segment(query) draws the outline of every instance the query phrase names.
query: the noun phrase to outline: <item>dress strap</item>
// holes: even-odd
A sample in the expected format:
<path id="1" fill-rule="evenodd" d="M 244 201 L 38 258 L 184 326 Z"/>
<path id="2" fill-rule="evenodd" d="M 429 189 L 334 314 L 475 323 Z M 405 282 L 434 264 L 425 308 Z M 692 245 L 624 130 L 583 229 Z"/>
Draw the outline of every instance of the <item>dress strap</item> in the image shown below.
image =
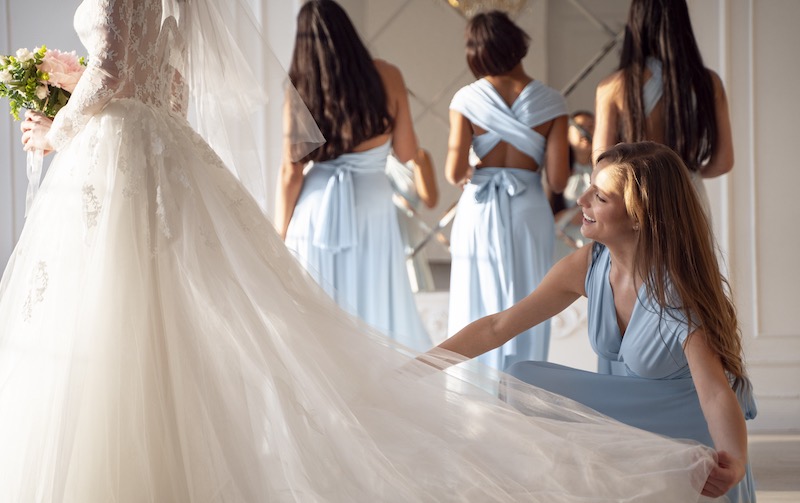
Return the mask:
<path id="1" fill-rule="evenodd" d="M 651 71 L 651 76 L 643 87 L 643 95 L 646 116 L 650 114 L 663 95 L 662 66 L 660 61 L 649 56 L 646 61 L 646 67 Z"/>

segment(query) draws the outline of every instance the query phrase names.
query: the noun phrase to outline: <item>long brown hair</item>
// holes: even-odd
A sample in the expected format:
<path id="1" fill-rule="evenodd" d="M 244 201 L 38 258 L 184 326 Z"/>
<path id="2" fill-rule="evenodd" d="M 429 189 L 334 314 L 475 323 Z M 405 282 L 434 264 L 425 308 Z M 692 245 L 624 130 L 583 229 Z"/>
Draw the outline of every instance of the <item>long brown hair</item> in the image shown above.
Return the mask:
<path id="1" fill-rule="evenodd" d="M 694 329 L 703 328 L 709 346 L 721 359 L 723 367 L 734 379 L 733 386 L 736 391 L 745 384 L 746 373 L 742 355 L 741 335 L 728 281 L 721 273 L 715 252 L 712 230 L 690 179 L 688 170 L 678 155 L 668 147 L 654 142 L 641 142 L 630 144 L 619 144 L 600 155 L 597 162 L 606 161 L 619 181 L 628 214 L 639 226 L 638 239 L 634 262 L 635 269 L 643 278 L 648 295 L 657 301 L 663 310 L 674 307 L 682 310 L 689 324 L 690 334 Z"/>
<path id="2" fill-rule="evenodd" d="M 302 160 L 322 161 L 334 158 L 351 151 L 362 142 L 380 134 L 390 132 L 393 126 L 393 118 L 387 107 L 387 97 L 382 80 L 369 53 L 344 10 L 334 0 L 313 0 L 304 4 L 298 15 L 296 39 L 289 74 L 290 79 L 314 118 L 326 140 L 325 144 Z"/>
<path id="3" fill-rule="evenodd" d="M 697 170 L 713 153 L 718 137 L 715 109 L 714 89 L 711 75 L 704 65 L 692 29 L 687 6 L 685 0 L 632 0 L 619 67 L 623 74 L 626 112 L 623 116 L 622 139 L 627 142 L 646 140 L 646 118 L 643 93 L 643 77 L 647 58 L 652 57 L 662 62 L 663 99 L 665 114 L 664 130 L 665 134 L 664 143 L 678 153 L 690 170 Z"/>

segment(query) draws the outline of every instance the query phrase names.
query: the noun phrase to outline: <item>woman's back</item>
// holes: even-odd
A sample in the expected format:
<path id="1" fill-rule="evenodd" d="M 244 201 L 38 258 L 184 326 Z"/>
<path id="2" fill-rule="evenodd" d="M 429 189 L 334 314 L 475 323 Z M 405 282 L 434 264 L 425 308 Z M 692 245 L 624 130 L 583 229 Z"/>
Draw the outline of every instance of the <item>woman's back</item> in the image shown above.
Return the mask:
<path id="1" fill-rule="evenodd" d="M 540 166 L 536 159 L 516 147 L 511 143 L 502 140 L 477 162 L 476 168 L 489 167 L 504 167 L 526 169 L 537 172 Z M 510 77 L 502 76 L 490 76 L 485 78 L 510 109 L 520 98 L 524 90 L 534 80 L 526 75 Z M 555 118 L 531 128 L 546 139 L 554 124 Z M 471 124 L 474 136 L 479 136 L 487 133 L 488 131 L 476 124 Z"/>
<path id="2" fill-rule="evenodd" d="M 386 105 L 388 113 L 392 120 L 393 124 L 387 131 L 379 133 L 362 141 L 353 147 L 352 152 L 360 152 L 372 149 L 384 144 L 390 140 L 396 157 L 404 163 L 413 157 L 417 150 L 417 144 L 409 109 L 407 92 L 402 75 L 397 67 L 381 59 L 375 59 L 374 63 L 375 69 L 380 77 L 386 97 Z"/>
<path id="3" fill-rule="evenodd" d="M 542 164 L 547 166 L 548 181 L 554 184 L 557 190 L 562 190 L 568 176 L 567 119 L 566 103 L 558 92 L 525 74 L 520 64 L 507 74 L 487 76 L 461 89 L 454 97 L 451 103 L 451 147 L 446 166 L 446 174 L 451 181 L 457 181 L 471 170 L 468 153 L 470 145 L 479 160 L 474 167 L 478 169 L 489 167 L 496 168 L 515 168 L 538 172 Z"/>
<path id="4" fill-rule="evenodd" d="M 598 84 L 596 99 L 596 131 L 593 144 L 593 158 L 597 158 L 602 152 L 619 142 L 653 141 L 666 145 L 676 152 L 695 175 L 698 187 L 701 178 L 718 176 L 729 171 L 733 164 L 732 136 L 726 96 L 720 78 L 705 66 L 692 30 L 686 1 L 658 2 L 654 0 L 632 0 L 618 71 Z M 653 101 L 653 93 L 662 98 Z"/>

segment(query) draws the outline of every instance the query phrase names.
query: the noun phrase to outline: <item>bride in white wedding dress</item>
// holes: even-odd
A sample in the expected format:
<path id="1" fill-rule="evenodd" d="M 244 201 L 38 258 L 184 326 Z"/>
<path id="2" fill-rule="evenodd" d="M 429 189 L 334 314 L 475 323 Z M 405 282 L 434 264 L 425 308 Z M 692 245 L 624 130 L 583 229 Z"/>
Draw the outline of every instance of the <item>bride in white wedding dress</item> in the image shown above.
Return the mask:
<path id="1" fill-rule="evenodd" d="M 51 123 L 38 116 L 28 121 L 23 139 L 27 147 L 58 150 L 0 284 L 0 502 L 99 502 L 418 501 L 695 501 L 714 462 L 709 448 L 669 440 L 617 423 L 565 399 L 516 382 L 503 385 L 530 416 L 523 415 L 480 388 L 499 384 L 501 376 L 482 375 L 461 364 L 438 372 L 340 310 L 295 261 L 247 191 L 185 117 L 184 83 L 197 86 L 185 64 L 226 66 L 205 43 L 226 38 L 212 0 L 85 0 L 75 15 L 76 27 L 92 58 L 69 103 Z M 297 143 L 314 144 L 312 132 Z"/>

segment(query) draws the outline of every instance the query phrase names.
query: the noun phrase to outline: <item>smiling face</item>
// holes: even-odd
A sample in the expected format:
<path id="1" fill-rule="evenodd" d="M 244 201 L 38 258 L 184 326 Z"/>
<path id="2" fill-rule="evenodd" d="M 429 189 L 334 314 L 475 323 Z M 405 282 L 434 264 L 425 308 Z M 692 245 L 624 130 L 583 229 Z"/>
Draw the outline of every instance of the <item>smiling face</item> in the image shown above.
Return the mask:
<path id="1" fill-rule="evenodd" d="M 601 161 L 593 171 L 591 176 L 592 182 L 588 189 L 576 201 L 583 211 L 583 219 L 581 229 L 582 234 L 587 238 L 607 245 L 613 245 L 619 243 L 635 243 L 637 238 L 638 226 L 634 220 L 628 214 L 625 204 L 623 190 L 623 184 L 619 173 L 611 162 Z"/>

